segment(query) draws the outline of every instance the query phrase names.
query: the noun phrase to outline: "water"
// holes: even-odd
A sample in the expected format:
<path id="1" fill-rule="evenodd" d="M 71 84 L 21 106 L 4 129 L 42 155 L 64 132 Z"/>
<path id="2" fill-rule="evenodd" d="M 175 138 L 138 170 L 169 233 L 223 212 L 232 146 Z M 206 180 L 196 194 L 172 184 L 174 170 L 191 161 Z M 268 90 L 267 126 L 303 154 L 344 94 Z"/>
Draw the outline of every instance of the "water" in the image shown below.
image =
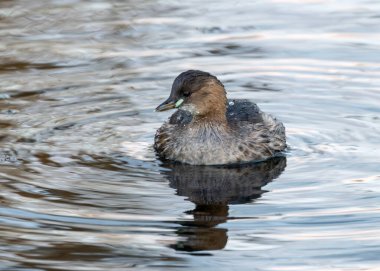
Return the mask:
<path id="1" fill-rule="evenodd" d="M 214 270 L 379 270 L 380 262 L 380 183 L 380 136 L 380 2 L 373 0 L 362 1 L 292 0 L 248 1 L 103 1 L 16 1 L 0 1 L 0 201 L 0 270 L 8 270 Z M 152 110 L 168 96 L 172 81 L 177 74 L 192 67 L 216 74 L 225 84 L 230 98 L 245 98 L 257 102 L 262 109 L 275 115 L 286 124 L 290 149 L 286 157 L 242 168 L 205 168 L 165 164 L 156 159 L 152 146 L 155 131 L 171 113 L 156 113 Z"/>

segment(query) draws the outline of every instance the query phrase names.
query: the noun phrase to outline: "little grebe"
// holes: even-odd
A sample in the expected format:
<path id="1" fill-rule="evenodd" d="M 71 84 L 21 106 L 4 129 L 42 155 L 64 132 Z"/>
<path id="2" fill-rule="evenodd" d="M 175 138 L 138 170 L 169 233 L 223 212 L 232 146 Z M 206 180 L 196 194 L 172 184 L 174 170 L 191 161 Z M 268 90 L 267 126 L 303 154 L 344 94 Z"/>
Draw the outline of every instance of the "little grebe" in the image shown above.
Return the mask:
<path id="1" fill-rule="evenodd" d="M 161 111 L 175 108 L 179 109 L 156 131 L 154 147 L 158 154 L 162 158 L 195 165 L 207 165 L 228 164 L 264 160 L 274 156 L 286 148 L 285 128 L 283 124 L 270 115 L 261 111 L 256 104 L 245 100 L 227 100 L 224 86 L 216 77 L 206 72 L 195 70 L 190 70 L 182 73 L 174 80 L 169 98 L 155 109 Z"/>

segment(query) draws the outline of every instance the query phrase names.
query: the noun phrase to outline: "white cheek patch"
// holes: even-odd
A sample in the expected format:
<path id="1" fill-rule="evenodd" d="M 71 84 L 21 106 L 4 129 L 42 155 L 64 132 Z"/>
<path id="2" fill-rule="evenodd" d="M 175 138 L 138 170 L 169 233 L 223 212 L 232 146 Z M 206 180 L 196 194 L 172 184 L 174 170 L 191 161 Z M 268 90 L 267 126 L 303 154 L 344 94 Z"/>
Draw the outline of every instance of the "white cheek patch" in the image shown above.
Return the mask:
<path id="1" fill-rule="evenodd" d="M 189 112 L 193 115 L 198 115 L 199 113 L 199 111 L 197 111 L 195 106 L 191 104 L 186 104 L 182 106 L 181 109 Z"/>

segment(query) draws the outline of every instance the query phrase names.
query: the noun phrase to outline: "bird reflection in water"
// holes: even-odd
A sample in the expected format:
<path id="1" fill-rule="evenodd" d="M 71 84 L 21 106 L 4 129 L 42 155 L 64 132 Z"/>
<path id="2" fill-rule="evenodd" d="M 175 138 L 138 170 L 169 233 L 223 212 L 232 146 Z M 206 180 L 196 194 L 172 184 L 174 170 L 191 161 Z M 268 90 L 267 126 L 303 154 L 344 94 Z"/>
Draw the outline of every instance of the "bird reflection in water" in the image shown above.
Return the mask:
<path id="1" fill-rule="evenodd" d="M 178 195 L 187 197 L 192 202 L 196 205 L 195 209 L 184 213 L 193 214 L 193 220 L 179 222 L 182 226 L 177 230 L 177 234 L 183 238 L 171 247 L 177 250 L 184 251 L 192 251 L 215 250 L 223 249 L 226 245 L 228 237 L 227 233 L 227 229 L 216 226 L 227 221 L 228 217 L 229 204 L 242 204 L 251 202 L 261 196 L 266 191 L 261 188 L 276 178 L 282 173 L 286 166 L 286 157 L 276 157 L 263 162 L 247 164 L 236 166 L 194 166 L 176 163 L 168 163 L 163 166 L 171 170 L 162 172 L 168 178 L 170 187 L 176 189 Z"/>

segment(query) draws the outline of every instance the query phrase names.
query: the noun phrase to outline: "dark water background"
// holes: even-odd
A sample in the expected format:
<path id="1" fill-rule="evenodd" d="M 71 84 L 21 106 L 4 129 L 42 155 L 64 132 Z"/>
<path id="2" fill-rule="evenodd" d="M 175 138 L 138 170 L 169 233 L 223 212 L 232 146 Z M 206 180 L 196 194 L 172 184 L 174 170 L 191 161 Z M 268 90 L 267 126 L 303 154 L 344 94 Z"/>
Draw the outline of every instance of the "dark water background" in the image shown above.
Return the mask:
<path id="1" fill-rule="evenodd" d="M 380 270 L 380 2 L 376 0 L 349 0 L 187 1 L 25 1 L 0 1 L 0 270 L 8 270 L 186 270 Z M 152 147 L 154 132 L 171 113 L 156 113 L 152 110 L 168 96 L 172 81 L 177 74 L 189 68 L 208 71 L 218 76 L 225 84 L 230 98 L 245 98 L 257 102 L 262 109 L 275 115 L 285 123 L 291 149 L 286 157 L 241 168 L 215 168 L 165 164 L 156 160 Z"/>

